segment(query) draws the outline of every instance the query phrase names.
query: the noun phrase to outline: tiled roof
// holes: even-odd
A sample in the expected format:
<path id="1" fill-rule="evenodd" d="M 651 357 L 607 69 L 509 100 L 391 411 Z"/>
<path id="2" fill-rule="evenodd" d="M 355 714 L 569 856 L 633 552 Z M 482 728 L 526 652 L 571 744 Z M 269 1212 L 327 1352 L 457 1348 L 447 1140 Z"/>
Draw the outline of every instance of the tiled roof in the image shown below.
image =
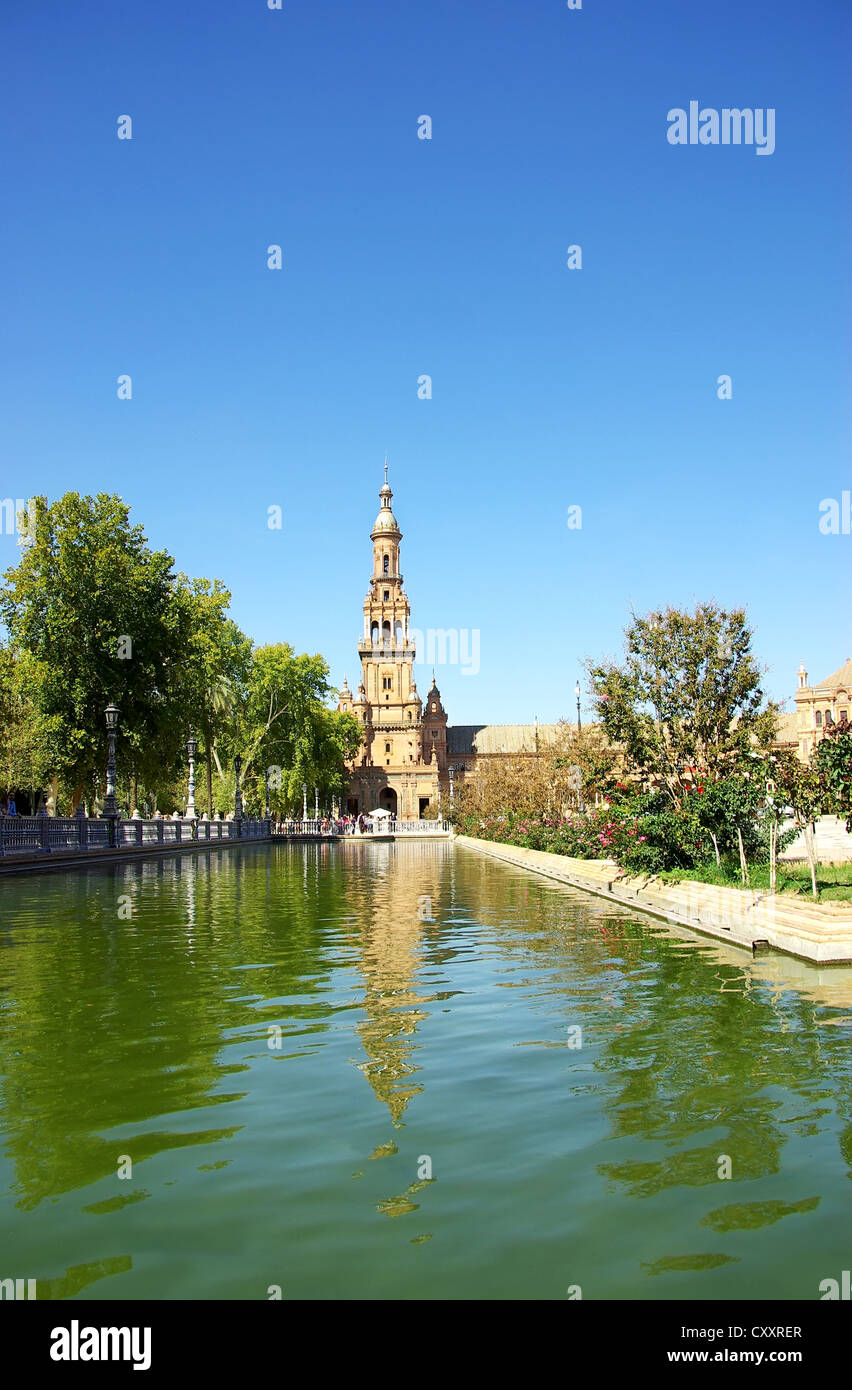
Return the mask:
<path id="1" fill-rule="evenodd" d="M 536 749 L 536 724 L 519 725 L 467 725 L 447 726 L 447 750 L 449 754 L 500 754 L 534 753 Z M 555 740 L 559 734 L 561 726 L 556 724 L 538 724 L 539 748 Z"/>
<path id="2" fill-rule="evenodd" d="M 817 684 L 816 688 L 826 688 L 834 689 L 841 687 L 847 690 L 852 689 L 852 657 L 847 659 L 843 666 L 832 675 Z"/>

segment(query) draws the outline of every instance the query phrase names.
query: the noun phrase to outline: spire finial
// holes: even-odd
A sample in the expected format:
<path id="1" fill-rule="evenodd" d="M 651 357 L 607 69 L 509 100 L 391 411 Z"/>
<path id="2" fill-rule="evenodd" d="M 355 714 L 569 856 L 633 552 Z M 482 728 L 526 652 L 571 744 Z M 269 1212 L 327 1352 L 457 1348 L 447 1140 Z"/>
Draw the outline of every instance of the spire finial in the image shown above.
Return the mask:
<path id="1" fill-rule="evenodd" d="M 388 485 L 388 456 L 386 451 L 384 463 L 384 481 L 385 485 Z"/>

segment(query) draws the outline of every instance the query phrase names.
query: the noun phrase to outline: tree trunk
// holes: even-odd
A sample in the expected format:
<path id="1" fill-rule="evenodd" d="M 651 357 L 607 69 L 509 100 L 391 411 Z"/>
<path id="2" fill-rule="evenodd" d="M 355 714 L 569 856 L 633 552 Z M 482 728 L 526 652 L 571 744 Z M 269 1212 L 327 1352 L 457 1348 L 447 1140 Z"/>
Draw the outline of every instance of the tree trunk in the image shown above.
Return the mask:
<path id="1" fill-rule="evenodd" d="M 750 883 L 741 830 L 737 825 L 737 833 L 742 882 L 744 886 L 749 886 Z"/>
<path id="2" fill-rule="evenodd" d="M 812 893 L 815 900 L 818 899 L 818 891 L 816 877 L 816 864 L 815 841 L 813 823 L 809 822 L 805 828 L 805 837 L 806 849 L 811 876 L 812 888 Z"/>
<path id="3" fill-rule="evenodd" d="M 717 839 L 714 833 L 711 830 L 710 834 L 713 842 L 717 867 L 721 867 L 721 862 Z"/>

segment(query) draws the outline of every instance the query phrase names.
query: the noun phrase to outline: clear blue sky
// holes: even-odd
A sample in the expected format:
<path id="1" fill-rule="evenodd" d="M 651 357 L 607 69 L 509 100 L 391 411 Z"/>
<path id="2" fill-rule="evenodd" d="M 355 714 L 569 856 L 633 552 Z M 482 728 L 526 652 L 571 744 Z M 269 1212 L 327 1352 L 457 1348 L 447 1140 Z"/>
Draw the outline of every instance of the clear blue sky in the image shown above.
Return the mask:
<path id="1" fill-rule="evenodd" d="M 481 672 L 438 671 L 451 722 L 512 722 L 572 715 L 581 657 L 617 653 L 629 609 L 706 599 L 747 606 L 773 695 L 790 695 L 800 658 L 818 679 L 852 656 L 849 589 L 852 537 L 819 534 L 819 501 L 850 488 L 850 69 L 852 10 L 846 0 L 585 0 L 579 12 L 559 0 L 286 0 L 280 13 L 261 0 L 63 4 L 14 0 L 4 9 L 3 332 L 1 496 L 116 490 L 182 570 L 224 579 L 233 591 L 233 615 L 258 643 L 280 640 L 327 655 L 336 682 L 353 677 L 384 451 L 388 450 L 415 626 L 481 630 Z M 776 109 L 776 150 L 668 144 L 667 111 L 690 104 Z M 116 399 L 118 374 L 132 374 L 133 401 Z M 284 270 L 267 270 L 266 247 L 283 246 Z M 16 559 L 14 539 L 0 535 L 0 567 Z M 569 244 L 583 246 L 582 271 L 565 267 Z M 117 140 L 117 117 L 132 116 L 133 141 Z M 733 399 L 717 400 L 716 379 L 732 376 Z M 283 507 L 283 529 L 267 529 L 267 507 Z M 419 115 L 432 116 L 433 140 L 417 139 Z M 417 399 L 419 375 L 432 375 L 433 399 Z M 567 528 L 569 506 L 583 507 L 582 531 Z"/>

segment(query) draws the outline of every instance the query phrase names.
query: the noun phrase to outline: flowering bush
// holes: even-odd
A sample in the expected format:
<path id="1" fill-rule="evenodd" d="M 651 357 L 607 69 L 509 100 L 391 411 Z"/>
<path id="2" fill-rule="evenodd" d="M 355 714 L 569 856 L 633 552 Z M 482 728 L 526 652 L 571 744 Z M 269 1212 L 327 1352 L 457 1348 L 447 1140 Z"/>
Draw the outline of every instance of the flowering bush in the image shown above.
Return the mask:
<path id="1" fill-rule="evenodd" d="M 657 794 L 637 794 L 626 787 L 617 786 L 611 800 L 585 812 L 575 812 L 564 818 L 503 816 L 479 821 L 469 816 L 459 823 L 460 832 L 493 841 L 585 859 L 614 859 L 619 865 L 632 872 L 654 873 L 671 868 L 689 868 L 714 858 L 711 839 L 701 824 L 697 808 L 688 803 L 678 810 L 669 799 Z"/>

